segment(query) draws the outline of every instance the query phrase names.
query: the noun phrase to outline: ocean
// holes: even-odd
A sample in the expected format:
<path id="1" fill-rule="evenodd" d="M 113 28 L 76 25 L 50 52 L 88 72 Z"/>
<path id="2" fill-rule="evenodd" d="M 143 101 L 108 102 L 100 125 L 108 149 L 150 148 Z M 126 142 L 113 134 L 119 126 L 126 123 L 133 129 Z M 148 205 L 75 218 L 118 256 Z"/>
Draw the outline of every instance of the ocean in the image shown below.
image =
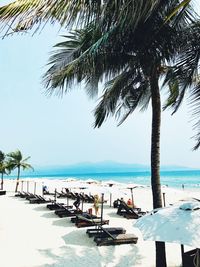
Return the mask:
<path id="1" fill-rule="evenodd" d="M 32 178 L 60 179 L 62 180 L 71 177 L 69 178 L 83 179 L 81 180 L 94 179 L 100 181 L 113 180 L 118 182 L 127 183 L 135 183 L 145 185 L 150 185 L 150 171 L 123 172 L 113 173 L 95 173 L 69 174 L 65 173 L 57 174 L 53 171 L 49 172 L 45 174 L 38 174 L 40 173 L 30 175 L 30 172 L 27 176 L 24 172 L 21 177 L 29 179 Z M 180 188 L 184 185 L 185 188 L 196 188 L 200 187 L 200 170 L 174 170 L 172 171 L 161 171 L 161 184 L 167 186 L 176 188 Z M 5 178 L 11 179 L 15 179 L 17 176 L 5 176 Z"/>

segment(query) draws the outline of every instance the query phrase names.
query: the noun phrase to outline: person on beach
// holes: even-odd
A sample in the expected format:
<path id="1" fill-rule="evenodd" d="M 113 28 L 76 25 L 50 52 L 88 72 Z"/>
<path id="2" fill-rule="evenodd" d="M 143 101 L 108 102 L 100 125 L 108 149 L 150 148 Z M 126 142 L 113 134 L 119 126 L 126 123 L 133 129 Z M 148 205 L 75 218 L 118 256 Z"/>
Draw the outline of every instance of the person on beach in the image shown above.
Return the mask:
<path id="1" fill-rule="evenodd" d="M 129 198 L 127 202 L 127 204 L 129 207 L 133 207 L 133 204 L 130 198 Z"/>
<path id="2" fill-rule="evenodd" d="M 81 199 L 79 195 L 80 194 L 76 194 L 76 199 L 74 203 L 72 204 L 77 208 L 75 209 L 79 210 L 79 206 L 80 206 Z"/>
<path id="3" fill-rule="evenodd" d="M 99 199 L 98 195 L 95 195 L 94 198 L 94 205 L 93 206 L 95 211 L 95 215 L 98 215 L 99 207 Z"/>
<path id="4" fill-rule="evenodd" d="M 120 202 L 118 207 L 117 214 L 120 214 L 123 209 L 125 208 L 123 207 L 127 205 L 123 198 L 122 198 L 118 201 Z"/>
<path id="5" fill-rule="evenodd" d="M 49 194 L 48 187 L 45 185 L 43 185 L 43 194 Z"/>

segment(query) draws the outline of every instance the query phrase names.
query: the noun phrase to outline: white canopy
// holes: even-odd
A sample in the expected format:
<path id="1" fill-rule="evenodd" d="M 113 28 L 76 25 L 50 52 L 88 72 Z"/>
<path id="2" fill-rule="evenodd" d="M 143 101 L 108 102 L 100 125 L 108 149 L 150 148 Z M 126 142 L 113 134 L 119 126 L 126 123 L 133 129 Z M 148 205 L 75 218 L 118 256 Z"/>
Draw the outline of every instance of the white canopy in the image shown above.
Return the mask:
<path id="1" fill-rule="evenodd" d="M 196 248 L 200 248 L 200 202 L 194 200 L 189 202 L 180 202 L 172 206 L 167 207 L 155 210 L 137 220 L 134 226 L 139 228 L 143 235 L 143 240 L 161 241 L 166 242 L 177 243 L 190 246 Z"/>

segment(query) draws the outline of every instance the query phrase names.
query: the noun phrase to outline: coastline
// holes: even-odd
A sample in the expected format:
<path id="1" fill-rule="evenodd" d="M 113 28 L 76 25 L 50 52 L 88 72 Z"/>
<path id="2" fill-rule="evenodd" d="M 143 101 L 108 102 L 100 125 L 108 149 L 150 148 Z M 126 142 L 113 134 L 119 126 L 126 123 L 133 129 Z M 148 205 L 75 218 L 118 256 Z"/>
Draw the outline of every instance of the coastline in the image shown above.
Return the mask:
<path id="1" fill-rule="evenodd" d="M 76 174 L 75 173 L 67 173 L 61 170 L 57 172 L 54 170 L 49 171 L 47 170 L 42 172 L 38 171 L 32 172 L 23 172 L 19 180 L 31 180 L 36 179 L 37 181 L 42 179 L 53 180 L 65 180 L 71 178 L 81 180 L 93 179 L 95 180 L 104 182 L 108 180 L 113 180 L 117 182 L 126 183 L 133 183 L 145 185 L 150 187 L 150 171 L 146 170 L 141 171 L 129 172 L 86 172 L 83 171 Z M 184 170 L 161 170 L 161 183 L 163 186 L 167 186 L 180 189 L 184 188 L 185 189 L 195 188 L 200 189 L 200 170 L 195 169 L 191 170 L 186 169 Z M 4 176 L 4 180 L 15 180 L 17 176 Z"/>

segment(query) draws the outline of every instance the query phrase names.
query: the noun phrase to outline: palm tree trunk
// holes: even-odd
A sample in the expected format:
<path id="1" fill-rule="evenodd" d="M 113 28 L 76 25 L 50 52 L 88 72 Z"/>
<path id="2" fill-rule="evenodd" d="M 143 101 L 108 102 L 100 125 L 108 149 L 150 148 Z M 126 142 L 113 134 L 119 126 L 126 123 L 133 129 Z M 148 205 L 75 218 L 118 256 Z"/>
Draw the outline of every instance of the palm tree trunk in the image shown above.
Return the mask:
<path id="1" fill-rule="evenodd" d="M 3 190 L 3 173 L 2 171 L 1 178 L 1 190 Z"/>
<path id="2" fill-rule="evenodd" d="M 20 167 L 18 165 L 17 169 L 18 168 L 17 180 L 16 185 L 15 192 L 19 191 L 18 190 L 19 183 L 20 171 Z"/>
<path id="3" fill-rule="evenodd" d="M 151 181 L 153 200 L 153 208 L 157 208 L 162 207 L 161 187 L 160 178 L 160 138 L 161 116 L 161 104 L 159 87 L 158 80 L 158 75 L 157 68 L 154 68 L 152 72 L 150 83 L 151 85 L 152 109 L 152 124 L 151 147 Z M 156 267 L 166 267 L 167 265 L 166 263 L 165 244 L 164 242 L 156 242 Z"/>

